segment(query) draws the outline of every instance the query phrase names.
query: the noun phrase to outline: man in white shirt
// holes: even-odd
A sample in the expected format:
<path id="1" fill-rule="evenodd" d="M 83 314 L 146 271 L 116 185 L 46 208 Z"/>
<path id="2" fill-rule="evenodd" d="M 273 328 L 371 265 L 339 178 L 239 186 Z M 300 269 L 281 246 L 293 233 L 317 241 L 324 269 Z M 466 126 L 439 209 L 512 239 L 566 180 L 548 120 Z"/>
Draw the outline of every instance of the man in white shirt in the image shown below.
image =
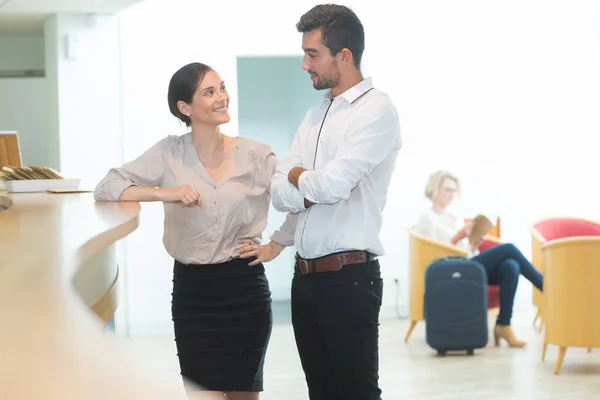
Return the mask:
<path id="1" fill-rule="evenodd" d="M 379 237 L 388 188 L 401 144 L 398 114 L 389 97 L 373 87 L 370 79 L 364 79 L 359 68 L 364 46 L 364 29 L 358 17 L 347 7 L 335 5 L 318 5 L 302 16 L 296 28 L 304 35 L 302 45 L 305 55 L 302 66 L 310 75 L 316 90 L 329 89 L 320 104 L 310 109 L 300 126 L 287 157 L 281 161 L 271 182 L 273 206 L 280 211 L 293 213 L 297 220 L 295 239 L 297 251 L 292 289 L 292 318 L 296 341 L 307 382 L 311 400 L 361 399 L 380 400 L 381 394 L 378 383 L 378 326 L 383 287 L 377 257 L 383 255 L 384 250 Z"/>

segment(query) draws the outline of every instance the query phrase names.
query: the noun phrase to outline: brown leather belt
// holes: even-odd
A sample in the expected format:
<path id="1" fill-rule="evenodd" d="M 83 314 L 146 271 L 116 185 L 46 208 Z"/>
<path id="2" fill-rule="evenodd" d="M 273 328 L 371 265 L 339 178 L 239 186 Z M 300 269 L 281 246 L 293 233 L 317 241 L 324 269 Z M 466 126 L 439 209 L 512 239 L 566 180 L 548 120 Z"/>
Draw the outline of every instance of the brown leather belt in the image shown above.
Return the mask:
<path id="1" fill-rule="evenodd" d="M 304 275 L 319 272 L 326 272 L 339 271 L 345 265 L 350 265 L 364 263 L 376 260 L 377 256 L 366 251 L 349 251 L 347 252 L 336 253 L 314 259 L 303 259 L 297 253 L 295 259 L 295 267 Z"/>

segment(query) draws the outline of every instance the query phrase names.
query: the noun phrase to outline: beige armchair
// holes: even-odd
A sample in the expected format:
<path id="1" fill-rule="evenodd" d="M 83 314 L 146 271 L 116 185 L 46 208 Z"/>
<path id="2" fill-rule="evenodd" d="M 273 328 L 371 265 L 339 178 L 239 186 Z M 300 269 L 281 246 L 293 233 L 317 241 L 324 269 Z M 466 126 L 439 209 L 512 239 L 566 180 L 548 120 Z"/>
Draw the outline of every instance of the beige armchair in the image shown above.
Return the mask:
<path id="1" fill-rule="evenodd" d="M 539 231 L 534 227 L 531 231 L 531 244 L 532 248 L 531 259 L 532 265 L 543 275 L 544 268 L 543 265 L 542 253 L 541 248 L 545 241 L 546 241 Z M 539 332 L 541 332 L 544 324 L 543 311 L 543 293 L 534 286 L 533 285 L 532 304 L 536 307 L 537 311 L 533 322 L 535 326 L 539 320 Z"/>
<path id="2" fill-rule="evenodd" d="M 543 305 L 545 329 L 545 334 L 542 355 L 544 361 L 548 344 L 559 345 L 559 352 L 554 371 L 555 375 L 560 372 L 565 354 L 568 347 L 583 347 L 589 349 L 600 347 L 600 278 L 600 236 L 593 236 L 583 237 L 579 236 L 553 240 L 545 242 L 541 247 L 544 270 L 544 286 Z"/>

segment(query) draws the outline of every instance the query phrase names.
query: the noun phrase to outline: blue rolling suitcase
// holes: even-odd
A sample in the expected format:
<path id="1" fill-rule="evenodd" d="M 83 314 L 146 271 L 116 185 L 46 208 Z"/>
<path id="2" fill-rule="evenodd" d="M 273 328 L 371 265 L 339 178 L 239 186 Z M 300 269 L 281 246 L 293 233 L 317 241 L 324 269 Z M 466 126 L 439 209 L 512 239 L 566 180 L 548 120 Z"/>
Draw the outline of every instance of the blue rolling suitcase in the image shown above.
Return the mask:
<path id="1" fill-rule="evenodd" d="M 425 287 L 424 310 L 426 326 L 426 340 L 429 346 L 436 350 L 439 355 L 445 355 L 447 351 L 466 350 L 468 355 L 473 355 L 474 350 L 485 347 L 488 341 L 487 286 L 487 275 L 483 267 L 479 263 L 463 257 L 449 257 L 435 260 L 427 267 L 425 275 Z"/>

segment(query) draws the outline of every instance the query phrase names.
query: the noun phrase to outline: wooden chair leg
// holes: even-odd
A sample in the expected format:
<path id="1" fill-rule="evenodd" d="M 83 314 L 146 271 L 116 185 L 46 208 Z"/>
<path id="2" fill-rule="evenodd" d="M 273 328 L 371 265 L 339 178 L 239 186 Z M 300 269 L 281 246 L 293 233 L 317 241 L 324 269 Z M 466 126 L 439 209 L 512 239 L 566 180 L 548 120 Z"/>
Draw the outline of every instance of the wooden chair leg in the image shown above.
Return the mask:
<path id="1" fill-rule="evenodd" d="M 549 344 L 545 341 L 544 340 L 542 351 L 542 355 L 541 360 L 544 361 L 545 359 L 546 354 L 548 345 Z"/>
<path id="2" fill-rule="evenodd" d="M 540 324 L 538 330 L 539 333 L 541 333 L 543 328 L 544 322 L 544 318 L 542 314 L 540 316 Z"/>
<path id="3" fill-rule="evenodd" d="M 560 347 L 559 350 L 559 352 L 554 371 L 554 374 L 559 374 L 566 352 L 567 348 L 565 347 Z"/>
<path id="4" fill-rule="evenodd" d="M 405 338 L 405 342 L 407 342 L 409 339 L 418 321 L 412 319 L 411 324 L 406 334 Z"/>
<path id="5" fill-rule="evenodd" d="M 589 348 L 588 349 L 588 353 L 591 353 L 592 349 L 591 347 Z"/>
<path id="6" fill-rule="evenodd" d="M 536 325 L 538 320 L 540 319 L 541 315 L 541 313 L 540 308 L 537 308 L 537 311 L 535 317 L 533 321 L 533 325 L 535 326 Z"/>

